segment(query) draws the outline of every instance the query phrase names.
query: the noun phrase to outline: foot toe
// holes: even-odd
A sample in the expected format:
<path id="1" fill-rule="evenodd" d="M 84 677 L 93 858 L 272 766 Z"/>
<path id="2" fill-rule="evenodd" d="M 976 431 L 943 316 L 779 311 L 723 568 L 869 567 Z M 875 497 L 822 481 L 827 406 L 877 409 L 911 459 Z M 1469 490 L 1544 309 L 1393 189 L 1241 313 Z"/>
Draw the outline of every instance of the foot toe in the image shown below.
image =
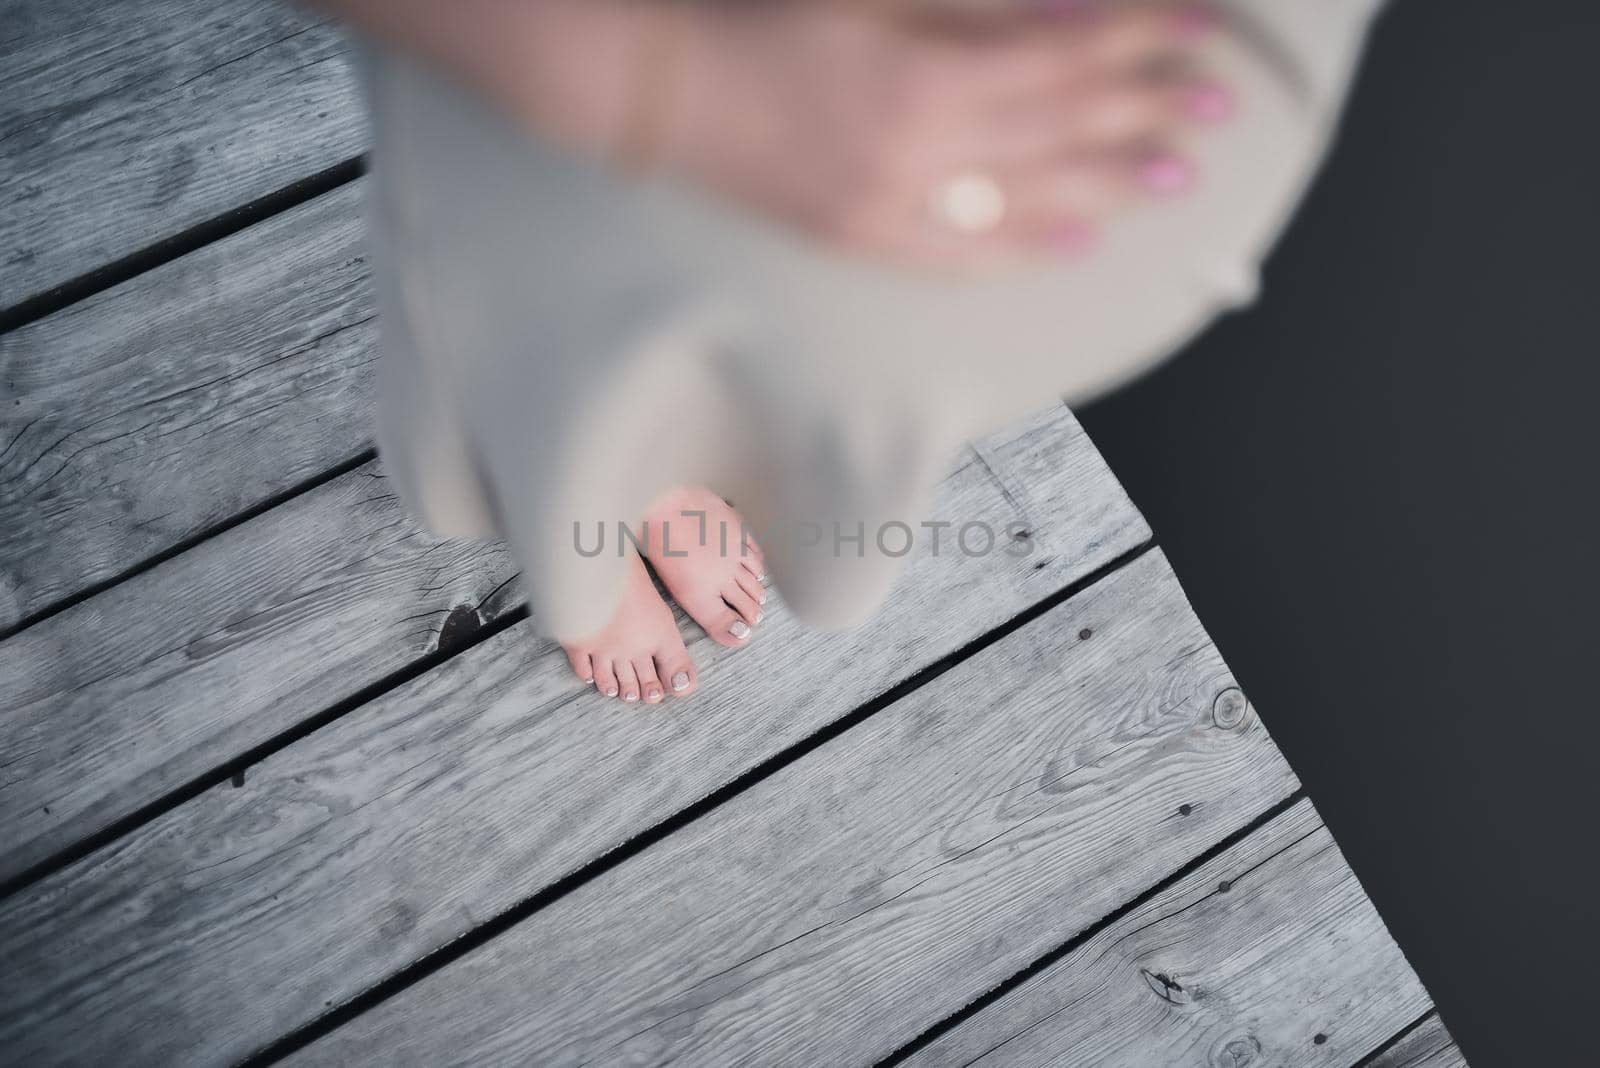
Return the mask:
<path id="1" fill-rule="evenodd" d="M 753 626 L 761 621 L 764 614 L 756 600 L 735 583 L 730 582 L 721 592 L 722 599 L 741 616 L 746 623 Z"/>
<path id="2" fill-rule="evenodd" d="M 619 684 L 611 661 L 595 655 L 592 659 L 592 665 L 594 669 L 594 679 L 597 690 L 605 696 L 614 698 L 619 695 Z"/>
<path id="3" fill-rule="evenodd" d="M 653 659 L 646 657 L 632 662 L 639 685 L 642 698 L 648 704 L 658 704 L 664 699 L 665 688 L 656 673 Z"/>
<path id="4" fill-rule="evenodd" d="M 767 600 L 767 591 L 753 574 L 746 570 L 741 569 L 735 576 L 735 583 L 759 606 L 763 606 Z"/>
<path id="5" fill-rule="evenodd" d="M 661 649 L 657 651 L 654 658 L 659 678 L 664 680 L 670 693 L 675 696 L 685 696 L 692 693 L 697 683 L 697 674 L 693 663 L 680 641 L 675 647 Z"/>
<path id="6" fill-rule="evenodd" d="M 741 562 L 759 578 L 764 574 L 764 557 L 759 547 L 751 537 L 747 536 L 743 544 L 743 551 L 741 555 Z"/>
<path id="7" fill-rule="evenodd" d="M 713 641 L 730 648 L 741 648 L 747 643 L 751 633 L 750 625 L 744 620 L 718 596 L 712 595 L 688 600 L 680 599 L 679 604 Z"/>
<path id="8" fill-rule="evenodd" d="M 621 699 L 625 702 L 632 703 L 638 701 L 640 696 L 639 684 L 631 662 L 624 660 L 618 660 L 614 664 L 619 686 Z"/>
<path id="9" fill-rule="evenodd" d="M 585 684 L 591 684 L 595 680 L 589 652 L 577 649 L 564 647 L 571 666 L 578 678 Z"/>

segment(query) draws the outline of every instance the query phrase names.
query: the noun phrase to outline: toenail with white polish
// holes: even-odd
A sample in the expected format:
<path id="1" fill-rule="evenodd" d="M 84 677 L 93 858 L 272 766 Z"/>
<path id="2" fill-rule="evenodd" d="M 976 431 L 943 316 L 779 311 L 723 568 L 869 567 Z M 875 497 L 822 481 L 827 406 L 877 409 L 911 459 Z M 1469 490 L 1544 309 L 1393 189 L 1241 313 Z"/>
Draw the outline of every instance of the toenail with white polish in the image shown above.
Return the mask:
<path id="1" fill-rule="evenodd" d="M 611 697 L 616 697 L 619 691 L 614 687 L 607 689 L 606 696 Z"/>
<path id="2" fill-rule="evenodd" d="M 749 636 L 750 632 L 750 627 L 741 620 L 736 620 L 730 625 L 729 630 L 730 635 L 735 639 L 742 640 Z"/>
<path id="3" fill-rule="evenodd" d="M 764 613 L 758 610 L 755 616 L 755 622 L 758 624 L 762 622 L 764 618 Z"/>
<path id="4" fill-rule="evenodd" d="M 689 681 L 688 672 L 680 671 L 673 676 L 671 680 L 671 685 L 675 691 L 681 691 L 687 688 Z"/>
<path id="5" fill-rule="evenodd" d="M 767 594 L 763 591 L 757 599 L 759 605 L 765 605 L 767 598 Z"/>
<path id="6" fill-rule="evenodd" d="M 624 702 L 634 702 L 638 700 L 638 695 L 635 693 L 628 693 L 623 696 Z"/>

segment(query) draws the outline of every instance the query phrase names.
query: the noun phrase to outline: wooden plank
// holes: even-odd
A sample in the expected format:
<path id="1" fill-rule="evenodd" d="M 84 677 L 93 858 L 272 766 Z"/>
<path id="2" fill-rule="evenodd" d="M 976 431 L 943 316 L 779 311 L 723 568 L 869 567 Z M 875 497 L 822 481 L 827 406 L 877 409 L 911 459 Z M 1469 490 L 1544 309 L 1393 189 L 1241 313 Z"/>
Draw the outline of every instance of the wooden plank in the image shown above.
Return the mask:
<path id="1" fill-rule="evenodd" d="M 371 462 L 0 643 L 0 828 L 0 883 L 370 684 L 437 649 L 447 620 L 455 631 L 493 619 L 519 601 L 508 583 L 515 569 L 501 546 L 438 540 L 420 530 Z"/>
<path id="2" fill-rule="evenodd" d="M 6 5 L 0 53 L 0 308 L 10 306 L 363 152 L 368 140 L 344 39 L 296 5 L 243 0 L 146 0 L 125 4 L 82 3 L 77 0 L 14 0 Z"/>
<path id="3" fill-rule="evenodd" d="M 367 464 L 0 643 L 0 825 L 6 828 L 0 856 L 0 884 L 332 704 L 435 650 L 447 620 L 454 629 L 489 621 L 517 603 L 506 584 L 514 567 L 501 548 L 466 542 L 440 542 L 418 529 L 379 477 L 377 466 Z M 1029 517 L 1045 570 L 996 605 L 996 612 L 1014 612 L 1139 543 L 1149 532 L 1067 410 L 1059 407 L 986 443 L 1043 498 Z M 981 465 L 952 476 L 951 499 L 995 517 L 1004 505 Z M 952 616 L 944 642 L 959 644 L 961 619 Z"/>
<path id="4" fill-rule="evenodd" d="M 520 624 L 266 759 L 236 788 L 223 783 L 1 903 L 0 1045 L 29 1063 L 120 1061 L 190 1064 L 233 1061 L 405 966 L 685 806 L 1145 540 L 1149 533 L 1068 413 L 1058 408 L 986 447 L 1002 474 L 1041 472 L 1032 500 L 1073 502 L 1065 513 L 1032 512 L 1037 551 L 1027 556 L 916 553 L 896 595 L 869 629 L 827 635 L 803 629 L 775 602 L 751 647 L 733 653 L 700 638 L 691 645 L 704 681 L 691 703 L 647 710 L 603 699 L 575 683 L 561 655 Z M 250 682 L 248 700 L 218 689 L 230 674 L 264 681 L 312 652 L 317 637 L 239 654 L 195 679 L 164 685 L 157 662 L 144 677 L 187 710 L 171 730 L 198 736 L 213 716 L 229 718 L 235 748 L 261 717 L 279 724 L 307 710 Z M 325 663 L 304 671 L 307 693 L 324 680 L 327 701 L 357 683 L 362 664 L 338 652 L 363 624 L 380 628 L 409 610 L 322 572 L 305 587 L 346 589 L 358 604 L 323 632 Z M 990 464 L 960 463 L 943 488 L 941 514 L 1006 525 L 1019 513 L 988 473 Z M 82 778 L 115 777 L 151 743 L 126 732 Z M 311 624 L 327 599 L 309 597 L 273 623 L 285 635 Z M 414 589 L 416 571 L 394 565 L 371 576 L 372 585 Z M 126 717 L 102 702 L 75 736 Z M 249 561 L 249 550 L 218 548 L 217 568 Z M 210 595 L 191 593 L 174 601 L 204 606 Z M 55 737 L 41 714 L 38 745 Z M 82 623 L 129 619 L 122 609 Z M 276 535 L 264 532 L 256 544 L 269 551 Z M 121 800 L 129 788 L 112 786 L 105 796 Z M 85 636 L 65 660 L 93 644 Z M 129 607 L 153 594 L 128 593 Z M 0 752 L 27 749 L 7 739 Z"/>
<path id="5" fill-rule="evenodd" d="M 1208 1064 L 1294 1066 L 1356 1063 L 1429 1007 L 1428 997 L 1308 801 L 1302 802 L 1099 933 L 907 1059 L 909 1065 L 1036 1065 L 1147 1068 L 1151 1065 Z"/>
<path id="6" fill-rule="evenodd" d="M 1429 1016 L 1397 1043 L 1368 1063 L 1362 1068 L 1466 1068 L 1467 1062 L 1437 1013 Z"/>
<path id="7" fill-rule="evenodd" d="M 1238 692 L 1159 552 L 1150 552 L 678 831 L 301 1050 L 289 1063 L 536 1063 L 835 1064 L 872 1062 L 1075 934 L 1290 794 L 1297 783 L 1254 715 L 1229 699 Z M 583 775 L 613 796 L 693 770 L 681 745 L 615 734 L 590 749 Z M 391 873 L 381 881 L 345 881 L 346 895 L 421 910 L 437 907 L 409 887 L 439 856 L 390 835 Z M 462 801 L 453 816 L 423 817 L 465 857 L 500 852 L 506 843 L 473 830 L 489 814 Z M 787 706 L 763 702 L 711 725 L 721 746 L 775 730 Z M 554 796 L 578 809 L 564 785 L 559 796 L 525 764 L 512 810 Z M 469 879 L 496 878 L 483 864 Z"/>
<path id="8" fill-rule="evenodd" d="M 115 575 L 358 455 L 367 448 L 377 336 L 359 218 L 359 188 L 350 185 L 0 338 L 0 515 L 0 629 Z"/>

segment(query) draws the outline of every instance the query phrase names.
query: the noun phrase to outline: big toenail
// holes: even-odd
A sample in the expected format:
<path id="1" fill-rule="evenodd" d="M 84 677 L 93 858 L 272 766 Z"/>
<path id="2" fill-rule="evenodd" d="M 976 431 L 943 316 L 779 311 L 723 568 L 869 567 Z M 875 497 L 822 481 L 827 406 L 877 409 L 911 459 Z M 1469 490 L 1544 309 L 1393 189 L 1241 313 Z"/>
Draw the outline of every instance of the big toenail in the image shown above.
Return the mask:
<path id="1" fill-rule="evenodd" d="M 681 671 L 672 676 L 671 683 L 674 690 L 679 691 L 686 689 L 689 683 L 689 677 L 688 672 Z"/>
<path id="2" fill-rule="evenodd" d="M 750 632 L 750 627 L 741 620 L 736 620 L 729 626 L 729 632 L 734 639 L 742 640 L 749 636 Z"/>

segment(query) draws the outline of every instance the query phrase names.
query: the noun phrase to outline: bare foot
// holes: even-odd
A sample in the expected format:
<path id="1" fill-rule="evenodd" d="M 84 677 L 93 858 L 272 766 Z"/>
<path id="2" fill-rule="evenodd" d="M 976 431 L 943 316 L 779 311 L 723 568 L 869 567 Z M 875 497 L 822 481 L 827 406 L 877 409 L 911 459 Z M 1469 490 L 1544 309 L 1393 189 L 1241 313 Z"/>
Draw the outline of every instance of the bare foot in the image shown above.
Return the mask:
<path id="1" fill-rule="evenodd" d="M 640 557 L 631 555 L 626 586 L 612 620 L 591 639 L 563 646 L 578 677 L 587 683 L 592 681 L 602 694 L 629 702 L 660 703 L 668 693 L 682 697 L 694 692 L 698 675 L 683 643 L 672 612 L 652 582 Z"/>
<path id="2" fill-rule="evenodd" d="M 763 565 L 759 549 L 744 530 L 742 520 L 725 501 L 707 488 L 678 488 L 663 495 L 650 508 L 644 522 L 644 551 L 651 565 L 678 604 L 719 644 L 737 649 L 750 641 L 753 627 L 762 620 L 766 593 L 761 583 Z"/>

